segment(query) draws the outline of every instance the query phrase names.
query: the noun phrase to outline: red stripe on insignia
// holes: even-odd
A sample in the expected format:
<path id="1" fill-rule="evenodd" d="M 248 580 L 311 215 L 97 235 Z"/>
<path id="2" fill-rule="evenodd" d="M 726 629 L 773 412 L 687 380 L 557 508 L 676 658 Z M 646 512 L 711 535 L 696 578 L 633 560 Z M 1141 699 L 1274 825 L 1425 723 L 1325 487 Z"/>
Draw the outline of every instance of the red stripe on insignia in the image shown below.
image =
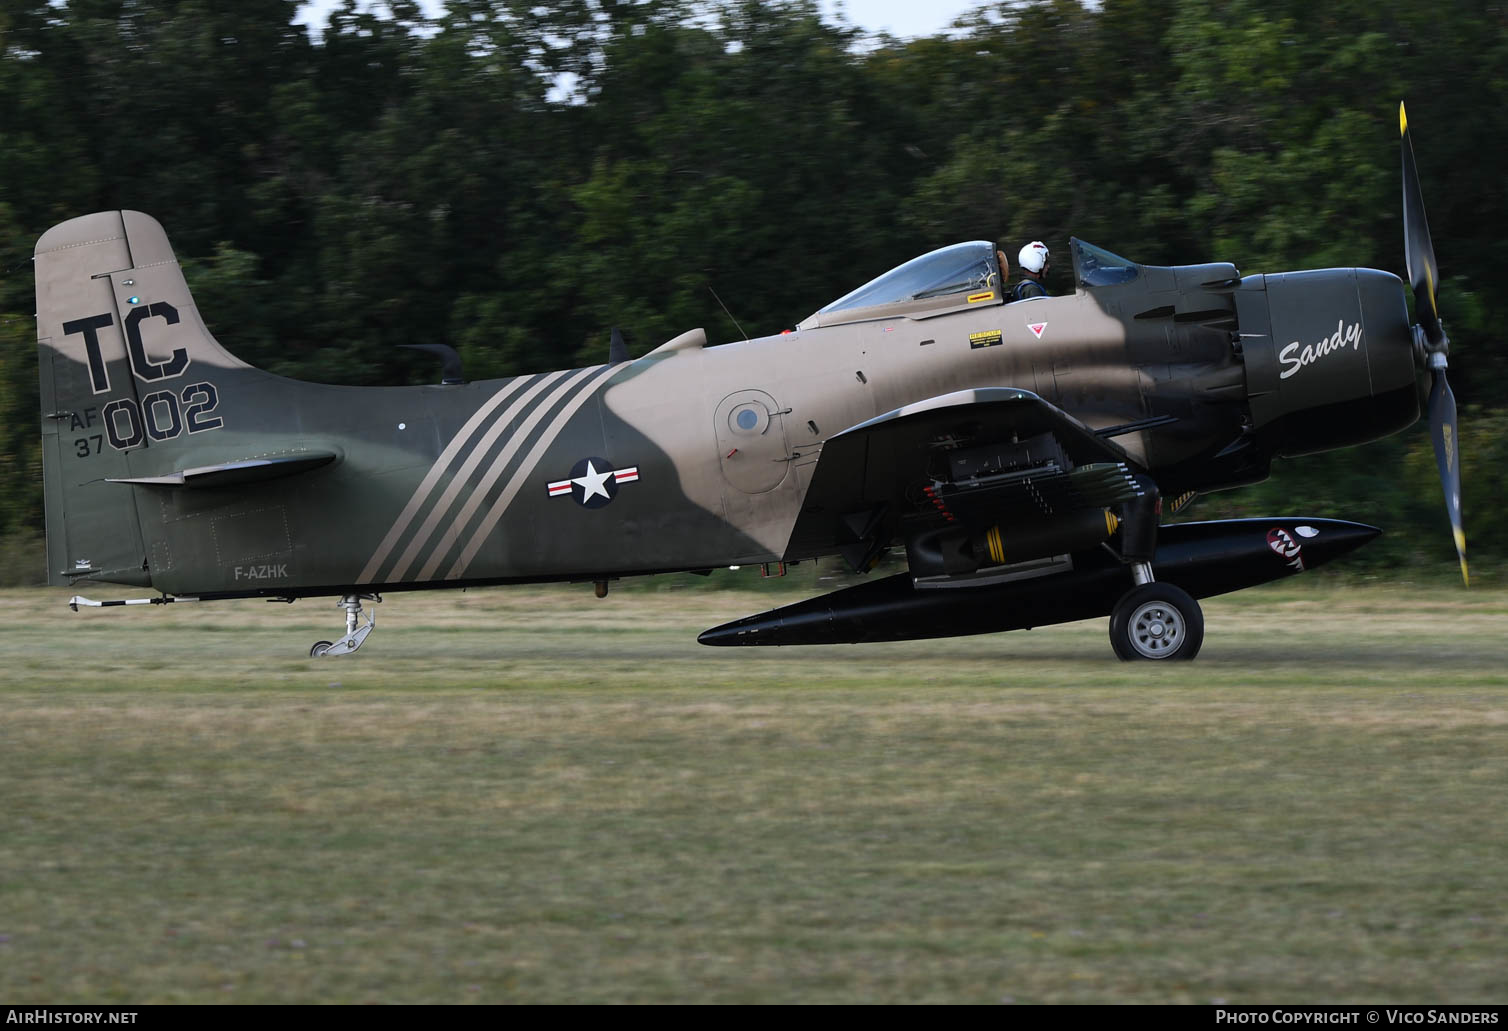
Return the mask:
<path id="1" fill-rule="evenodd" d="M 637 466 L 615 471 L 616 482 L 620 483 L 637 481 L 639 477 Z"/>
<path id="2" fill-rule="evenodd" d="M 570 492 L 571 486 L 571 481 L 567 480 L 548 484 L 548 489 L 549 495 L 553 496 Z"/>

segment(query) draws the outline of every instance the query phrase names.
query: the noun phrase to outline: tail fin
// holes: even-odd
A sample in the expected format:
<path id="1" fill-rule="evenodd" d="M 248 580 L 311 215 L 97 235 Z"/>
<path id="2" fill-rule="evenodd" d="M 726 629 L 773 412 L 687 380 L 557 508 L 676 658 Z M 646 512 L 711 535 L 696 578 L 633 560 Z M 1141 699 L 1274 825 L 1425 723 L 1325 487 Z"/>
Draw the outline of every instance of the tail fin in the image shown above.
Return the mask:
<path id="1" fill-rule="evenodd" d="M 142 536 L 139 492 L 117 481 L 132 477 L 134 468 L 146 468 L 144 451 L 217 426 L 218 391 L 205 374 L 248 367 L 219 346 L 204 326 L 161 224 L 146 214 L 113 210 L 76 218 L 50 229 L 36 244 L 35 259 L 49 582 L 59 586 L 90 579 L 149 586 L 151 557 Z"/>

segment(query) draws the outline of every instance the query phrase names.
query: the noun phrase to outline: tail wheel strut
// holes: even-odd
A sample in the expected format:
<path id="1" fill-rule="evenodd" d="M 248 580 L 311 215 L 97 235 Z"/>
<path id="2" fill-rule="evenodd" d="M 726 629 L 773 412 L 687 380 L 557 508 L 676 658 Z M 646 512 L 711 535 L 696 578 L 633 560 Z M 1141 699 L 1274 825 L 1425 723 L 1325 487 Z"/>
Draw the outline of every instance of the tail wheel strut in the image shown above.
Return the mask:
<path id="1" fill-rule="evenodd" d="M 362 601 L 380 603 L 382 599 L 378 594 L 349 594 L 343 596 L 337 604 L 346 612 L 346 634 L 334 642 L 319 641 L 310 648 L 310 657 L 326 657 L 350 654 L 357 650 L 375 628 L 375 616 L 367 611 L 365 624 L 359 621 L 363 614 Z"/>

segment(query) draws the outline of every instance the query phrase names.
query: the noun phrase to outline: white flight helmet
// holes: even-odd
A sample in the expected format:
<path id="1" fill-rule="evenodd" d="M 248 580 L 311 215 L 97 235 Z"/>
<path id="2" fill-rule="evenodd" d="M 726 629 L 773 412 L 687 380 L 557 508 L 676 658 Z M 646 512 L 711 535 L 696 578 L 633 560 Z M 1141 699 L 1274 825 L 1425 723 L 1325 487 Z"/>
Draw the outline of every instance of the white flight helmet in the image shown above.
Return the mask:
<path id="1" fill-rule="evenodd" d="M 1050 253 L 1048 247 L 1042 241 L 1033 241 L 1021 249 L 1018 256 L 1018 264 L 1024 269 L 1034 274 L 1040 275 L 1050 259 Z"/>

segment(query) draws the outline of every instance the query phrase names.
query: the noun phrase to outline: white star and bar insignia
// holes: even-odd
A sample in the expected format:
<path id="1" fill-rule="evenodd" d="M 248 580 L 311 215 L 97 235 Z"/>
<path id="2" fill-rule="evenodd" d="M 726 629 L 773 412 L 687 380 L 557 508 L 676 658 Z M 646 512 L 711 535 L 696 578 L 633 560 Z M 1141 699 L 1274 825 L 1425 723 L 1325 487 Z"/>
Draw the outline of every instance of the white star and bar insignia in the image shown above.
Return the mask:
<path id="1" fill-rule="evenodd" d="M 573 467 L 569 478 L 547 483 L 548 493 L 551 497 L 571 496 L 585 508 L 599 508 L 609 504 L 616 496 L 620 484 L 639 481 L 639 471 L 637 465 L 616 470 L 609 461 L 595 456 L 578 461 Z"/>

